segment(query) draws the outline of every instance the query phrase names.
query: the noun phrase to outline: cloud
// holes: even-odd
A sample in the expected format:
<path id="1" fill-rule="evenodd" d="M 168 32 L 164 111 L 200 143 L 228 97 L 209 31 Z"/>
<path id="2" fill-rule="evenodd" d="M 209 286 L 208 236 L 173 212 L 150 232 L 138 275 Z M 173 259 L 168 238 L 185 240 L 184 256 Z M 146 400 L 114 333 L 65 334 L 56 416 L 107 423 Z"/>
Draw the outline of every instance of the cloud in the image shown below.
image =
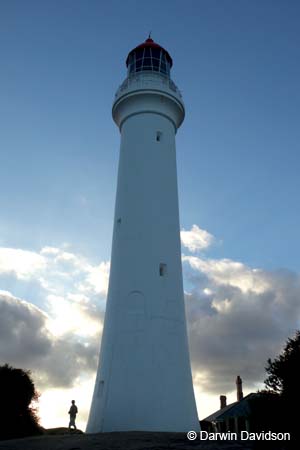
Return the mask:
<path id="1" fill-rule="evenodd" d="M 70 387 L 77 383 L 82 373 L 93 375 L 96 367 L 103 322 L 105 299 L 107 291 L 109 268 L 108 261 L 94 266 L 83 257 L 61 248 L 47 246 L 36 252 L 18 249 L 0 248 L 0 272 L 2 284 L 23 292 L 22 299 L 14 295 L 7 289 L 0 291 L 0 357 L 1 363 L 5 362 L 32 370 L 39 388 Z M 15 277 L 15 284 L 11 281 Z"/>
<path id="2" fill-rule="evenodd" d="M 0 291 L 0 358 L 1 364 L 8 363 L 20 367 L 32 370 L 39 387 L 71 387 L 82 374 L 94 373 L 97 362 L 100 330 L 88 339 L 80 339 L 70 332 L 58 337 L 51 333 L 48 325 L 49 317 L 45 312 L 28 302 L 15 297 L 11 293 Z M 103 320 L 99 317 L 99 323 Z"/>
<path id="3" fill-rule="evenodd" d="M 31 370 L 33 378 L 38 389 L 47 399 L 47 392 L 61 399 L 72 392 L 77 392 L 78 399 L 80 387 L 85 390 L 87 382 L 92 390 L 98 359 L 110 266 L 109 262 L 103 261 L 99 264 L 93 264 L 82 256 L 71 252 L 65 245 L 61 248 L 45 246 L 38 252 L 29 251 L 20 249 L 0 248 L 0 307 L 0 364 L 8 363 L 15 366 Z M 59 426 L 62 404 L 52 405 L 52 422 Z M 90 397 L 81 400 L 81 419 L 86 420 Z M 42 401 L 42 421 L 49 420 L 49 412 L 44 411 Z M 83 403 L 86 411 L 83 416 Z"/>
<path id="4" fill-rule="evenodd" d="M 265 375 L 265 366 L 268 358 L 276 356 L 280 351 L 286 339 L 299 327 L 300 311 L 300 275 L 289 271 L 269 271 L 253 269 L 241 263 L 226 259 L 222 260 L 204 259 L 186 255 L 183 259 L 185 277 L 192 285 L 192 289 L 186 295 L 186 305 L 191 357 L 195 382 L 204 393 L 225 394 L 233 390 L 236 375 L 240 374 L 249 390 L 254 389 L 258 382 L 263 382 Z"/>
<path id="5" fill-rule="evenodd" d="M 48 327 L 55 336 L 61 336 L 67 333 L 73 333 L 73 335 L 85 337 L 92 336 L 99 334 L 99 330 L 102 331 L 99 320 L 102 315 L 94 302 L 84 295 L 68 293 L 65 298 L 63 297 L 51 294 L 47 298 L 48 302 L 47 303 L 49 314 L 52 317 L 48 319 Z"/>
<path id="6" fill-rule="evenodd" d="M 103 321 L 110 266 L 108 260 L 95 265 L 82 256 L 71 252 L 69 248 L 43 247 L 39 253 L 18 249 L 0 248 L 0 275 L 2 291 L 0 291 L 0 361 L 33 370 L 34 376 L 40 389 L 72 389 L 93 378 L 96 368 Z M 245 390 L 256 390 L 258 381 L 263 383 L 267 358 L 276 356 L 289 336 L 299 327 L 300 309 L 300 275 L 286 270 L 270 271 L 250 267 L 240 262 L 229 259 L 214 259 L 192 255 L 183 255 L 184 280 L 189 287 L 186 297 L 186 309 L 192 365 L 196 392 L 216 396 L 233 392 L 236 375 L 242 375 Z M 191 252 L 207 249 L 214 239 L 211 234 L 194 225 L 190 231 L 182 231 L 183 245 Z M 203 417 L 200 404 L 199 414 Z"/>
<path id="7" fill-rule="evenodd" d="M 40 282 L 45 288 L 56 294 L 61 294 L 63 290 L 69 290 L 75 287 L 76 293 L 80 292 L 90 295 L 98 294 L 105 298 L 107 292 L 110 266 L 110 262 L 102 262 L 98 265 L 92 265 L 83 257 L 59 248 L 51 247 L 43 247 L 40 253 L 45 259 L 46 264 L 44 272 L 40 274 Z"/>
<path id="8" fill-rule="evenodd" d="M 94 266 L 88 265 L 85 270 L 86 270 L 86 274 L 85 283 L 79 285 L 78 287 L 80 291 L 85 292 L 91 290 L 103 296 L 107 295 L 110 267 L 110 262 L 101 262 L 98 266 Z"/>
<path id="9" fill-rule="evenodd" d="M 197 257 L 187 256 L 183 256 L 183 261 L 188 261 L 191 267 L 195 270 L 205 275 L 216 285 L 226 285 L 239 288 L 243 292 L 247 292 L 252 291 L 257 293 L 261 293 L 268 289 L 269 285 L 268 277 L 260 275 L 264 272 L 262 270 L 250 268 L 239 262 L 233 261 L 229 259 L 222 259 L 218 260 L 208 259 L 202 259 Z"/>
<path id="10" fill-rule="evenodd" d="M 107 293 L 110 264 L 104 261 L 97 265 L 93 265 L 83 257 L 61 248 L 45 246 L 39 252 L 35 252 L 26 250 L 0 247 L 0 275 L 3 287 L 7 289 L 11 289 L 12 282 L 8 282 L 9 278 L 18 280 L 18 287 L 20 287 L 20 281 L 28 285 L 31 283 L 36 285 L 32 292 L 27 292 L 31 295 L 33 303 L 36 296 L 37 286 L 44 291 L 44 298 L 50 293 L 57 296 L 66 297 L 68 294 L 86 296 L 90 299 L 94 296 L 99 296 L 104 299 Z"/>
<path id="11" fill-rule="evenodd" d="M 6 274 L 13 273 L 17 278 L 22 279 L 28 279 L 34 274 L 41 270 L 44 270 L 46 266 L 45 258 L 41 255 L 34 252 L 20 249 L 0 247 L 0 274 Z"/>
<path id="12" fill-rule="evenodd" d="M 4 291 L 0 291 L 0 354 L 1 360 L 7 361 L 12 359 L 16 360 L 21 364 L 26 363 L 26 354 L 29 349 L 30 353 L 30 359 L 35 363 L 46 353 L 51 349 L 51 343 L 46 327 L 47 316 L 37 307 L 29 303 L 15 297 L 11 293 Z"/>
<path id="13" fill-rule="evenodd" d="M 182 230 L 180 234 L 181 238 L 182 245 L 188 249 L 189 251 L 194 252 L 208 248 L 214 241 L 214 236 L 205 230 L 204 229 L 200 229 L 197 225 L 193 225 L 190 231 Z"/>

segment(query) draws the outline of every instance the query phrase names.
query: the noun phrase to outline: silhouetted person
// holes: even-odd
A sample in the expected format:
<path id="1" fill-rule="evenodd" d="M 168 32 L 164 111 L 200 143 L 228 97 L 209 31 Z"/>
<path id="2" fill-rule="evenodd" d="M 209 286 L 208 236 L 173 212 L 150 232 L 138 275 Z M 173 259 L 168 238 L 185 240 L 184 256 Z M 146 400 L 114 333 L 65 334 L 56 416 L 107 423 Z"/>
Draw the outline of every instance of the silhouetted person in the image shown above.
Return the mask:
<path id="1" fill-rule="evenodd" d="M 76 431 L 76 428 L 77 430 L 75 422 L 76 416 L 78 412 L 78 409 L 76 405 L 75 404 L 75 400 L 72 400 L 72 404 L 68 413 L 70 416 L 69 428 L 70 430 L 72 425 Z"/>

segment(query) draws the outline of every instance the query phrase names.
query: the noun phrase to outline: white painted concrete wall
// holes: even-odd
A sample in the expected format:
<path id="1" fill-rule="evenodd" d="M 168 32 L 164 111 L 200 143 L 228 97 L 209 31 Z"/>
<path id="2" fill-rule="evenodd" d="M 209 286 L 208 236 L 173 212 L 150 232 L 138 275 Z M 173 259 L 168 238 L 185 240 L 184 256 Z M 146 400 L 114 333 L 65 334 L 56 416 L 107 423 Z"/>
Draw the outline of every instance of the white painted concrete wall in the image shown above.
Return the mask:
<path id="1" fill-rule="evenodd" d="M 184 118 L 184 108 L 179 94 L 165 85 L 166 79 L 157 74 L 141 75 L 130 81 L 123 90 L 118 91 L 113 110 L 114 121 L 120 126 L 121 142 L 109 287 L 105 320 L 98 371 L 88 425 L 86 432 L 143 430 L 148 431 L 199 431 L 199 426 L 193 390 L 187 339 L 182 276 L 175 145 L 175 131 Z M 166 265 L 166 274 L 160 276 L 160 264 Z M 160 142 L 156 140 L 157 132 L 160 132 Z"/>

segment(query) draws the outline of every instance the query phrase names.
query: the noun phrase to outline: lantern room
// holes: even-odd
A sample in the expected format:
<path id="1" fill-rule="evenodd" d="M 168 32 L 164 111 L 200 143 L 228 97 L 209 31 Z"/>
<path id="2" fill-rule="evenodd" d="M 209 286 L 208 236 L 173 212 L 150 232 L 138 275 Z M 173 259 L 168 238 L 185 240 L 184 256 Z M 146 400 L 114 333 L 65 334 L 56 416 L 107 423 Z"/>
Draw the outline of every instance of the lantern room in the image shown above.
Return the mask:
<path id="1" fill-rule="evenodd" d="M 170 70 L 172 66 L 172 59 L 169 54 L 166 50 L 156 43 L 149 37 L 146 41 L 132 50 L 129 54 L 127 58 L 126 63 L 128 70 L 128 76 L 131 76 L 138 72 L 147 71 L 157 72 L 165 76 L 170 77 Z"/>

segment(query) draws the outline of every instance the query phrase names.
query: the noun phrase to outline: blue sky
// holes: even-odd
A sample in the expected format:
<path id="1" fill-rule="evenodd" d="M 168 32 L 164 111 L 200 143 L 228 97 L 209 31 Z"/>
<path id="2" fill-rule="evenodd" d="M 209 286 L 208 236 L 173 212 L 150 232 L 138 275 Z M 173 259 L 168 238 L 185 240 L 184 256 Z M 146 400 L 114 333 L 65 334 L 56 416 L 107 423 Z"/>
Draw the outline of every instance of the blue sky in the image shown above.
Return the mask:
<path id="1" fill-rule="evenodd" d="M 10 245 L 37 248 L 46 241 L 57 245 L 67 241 L 92 258 L 109 258 L 119 143 L 118 131 L 110 115 L 113 95 L 125 76 L 125 59 L 129 50 L 144 40 L 150 29 L 154 39 L 169 50 L 174 60 L 173 78 L 183 92 L 187 112 L 185 121 L 178 133 L 177 146 L 181 220 L 183 228 L 195 223 L 211 231 L 223 244 L 213 249 L 214 255 L 231 257 L 265 267 L 289 267 L 299 270 L 298 208 L 300 131 L 298 115 L 300 105 L 299 80 L 299 3 L 291 1 L 221 1 L 153 2 L 145 10 L 138 1 L 64 1 L 1 1 L 0 31 L 1 67 L 0 79 L 1 99 L 0 111 L 1 185 L 1 241 Z M 104 242 L 100 238 L 104 233 L 107 237 Z"/>
<path id="2" fill-rule="evenodd" d="M 227 304 L 211 297 L 211 290 L 228 296 L 228 285 L 234 290 L 230 293 L 233 303 L 239 289 L 242 298 L 248 290 L 260 296 L 268 284 L 275 297 L 292 285 L 290 296 L 296 300 L 299 290 L 299 229 L 300 211 L 298 203 L 300 158 L 299 153 L 300 131 L 299 121 L 300 95 L 299 84 L 300 60 L 299 1 L 244 0 L 154 1 L 147 3 L 132 0 L 107 2 L 92 0 L 28 1 L 2 0 L 0 7 L 0 209 L 0 247 L 19 250 L 22 261 L 34 261 L 36 272 L 11 263 L 0 264 L 0 289 L 43 309 L 49 314 L 53 311 L 42 298 L 46 291 L 45 276 L 40 272 L 51 259 L 41 261 L 40 255 L 60 255 L 60 261 L 73 261 L 71 282 L 77 266 L 89 284 L 85 289 L 96 309 L 96 293 L 105 297 L 105 289 L 94 288 L 94 268 L 98 267 L 105 280 L 110 255 L 120 133 L 110 117 L 114 93 L 126 76 L 125 60 L 129 51 L 144 40 L 151 29 L 153 38 L 170 52 L 174 62 L 172 77 L 182 92 L 186 107 L 186 118 L 177 135 L 177 153 L 181 227 L 191 231 L 194 223 L 214 236 L 213 245 L 204 246 L 207 251 L 200 265 L 190 258 L 190 265 L 198 274 L 185 273 L 185 286 L 195 285 L 193 302 L 197 301 L 195 292 L 203 285 L 203 277 L 208 276 L 207 294 L 216 311 L 221 314 Z M 61 287 L 61 280 L 68 272 L 66 267 L 51 266 L 51 288 L 46 295 L 64 296 L 70 302 L 75 293 Z M 278 311 L 283 317 L 276 348 L 266 346 L 266 356 L 276 351 L 283 338 L 297 323 L 287 326 L 289 314 Z M 243 274 L 243 285 L 231 274 Z M 249 289 L 252 282 L 265 287 Z M 252 388 L 258 372 L 251 377 Z"/>

